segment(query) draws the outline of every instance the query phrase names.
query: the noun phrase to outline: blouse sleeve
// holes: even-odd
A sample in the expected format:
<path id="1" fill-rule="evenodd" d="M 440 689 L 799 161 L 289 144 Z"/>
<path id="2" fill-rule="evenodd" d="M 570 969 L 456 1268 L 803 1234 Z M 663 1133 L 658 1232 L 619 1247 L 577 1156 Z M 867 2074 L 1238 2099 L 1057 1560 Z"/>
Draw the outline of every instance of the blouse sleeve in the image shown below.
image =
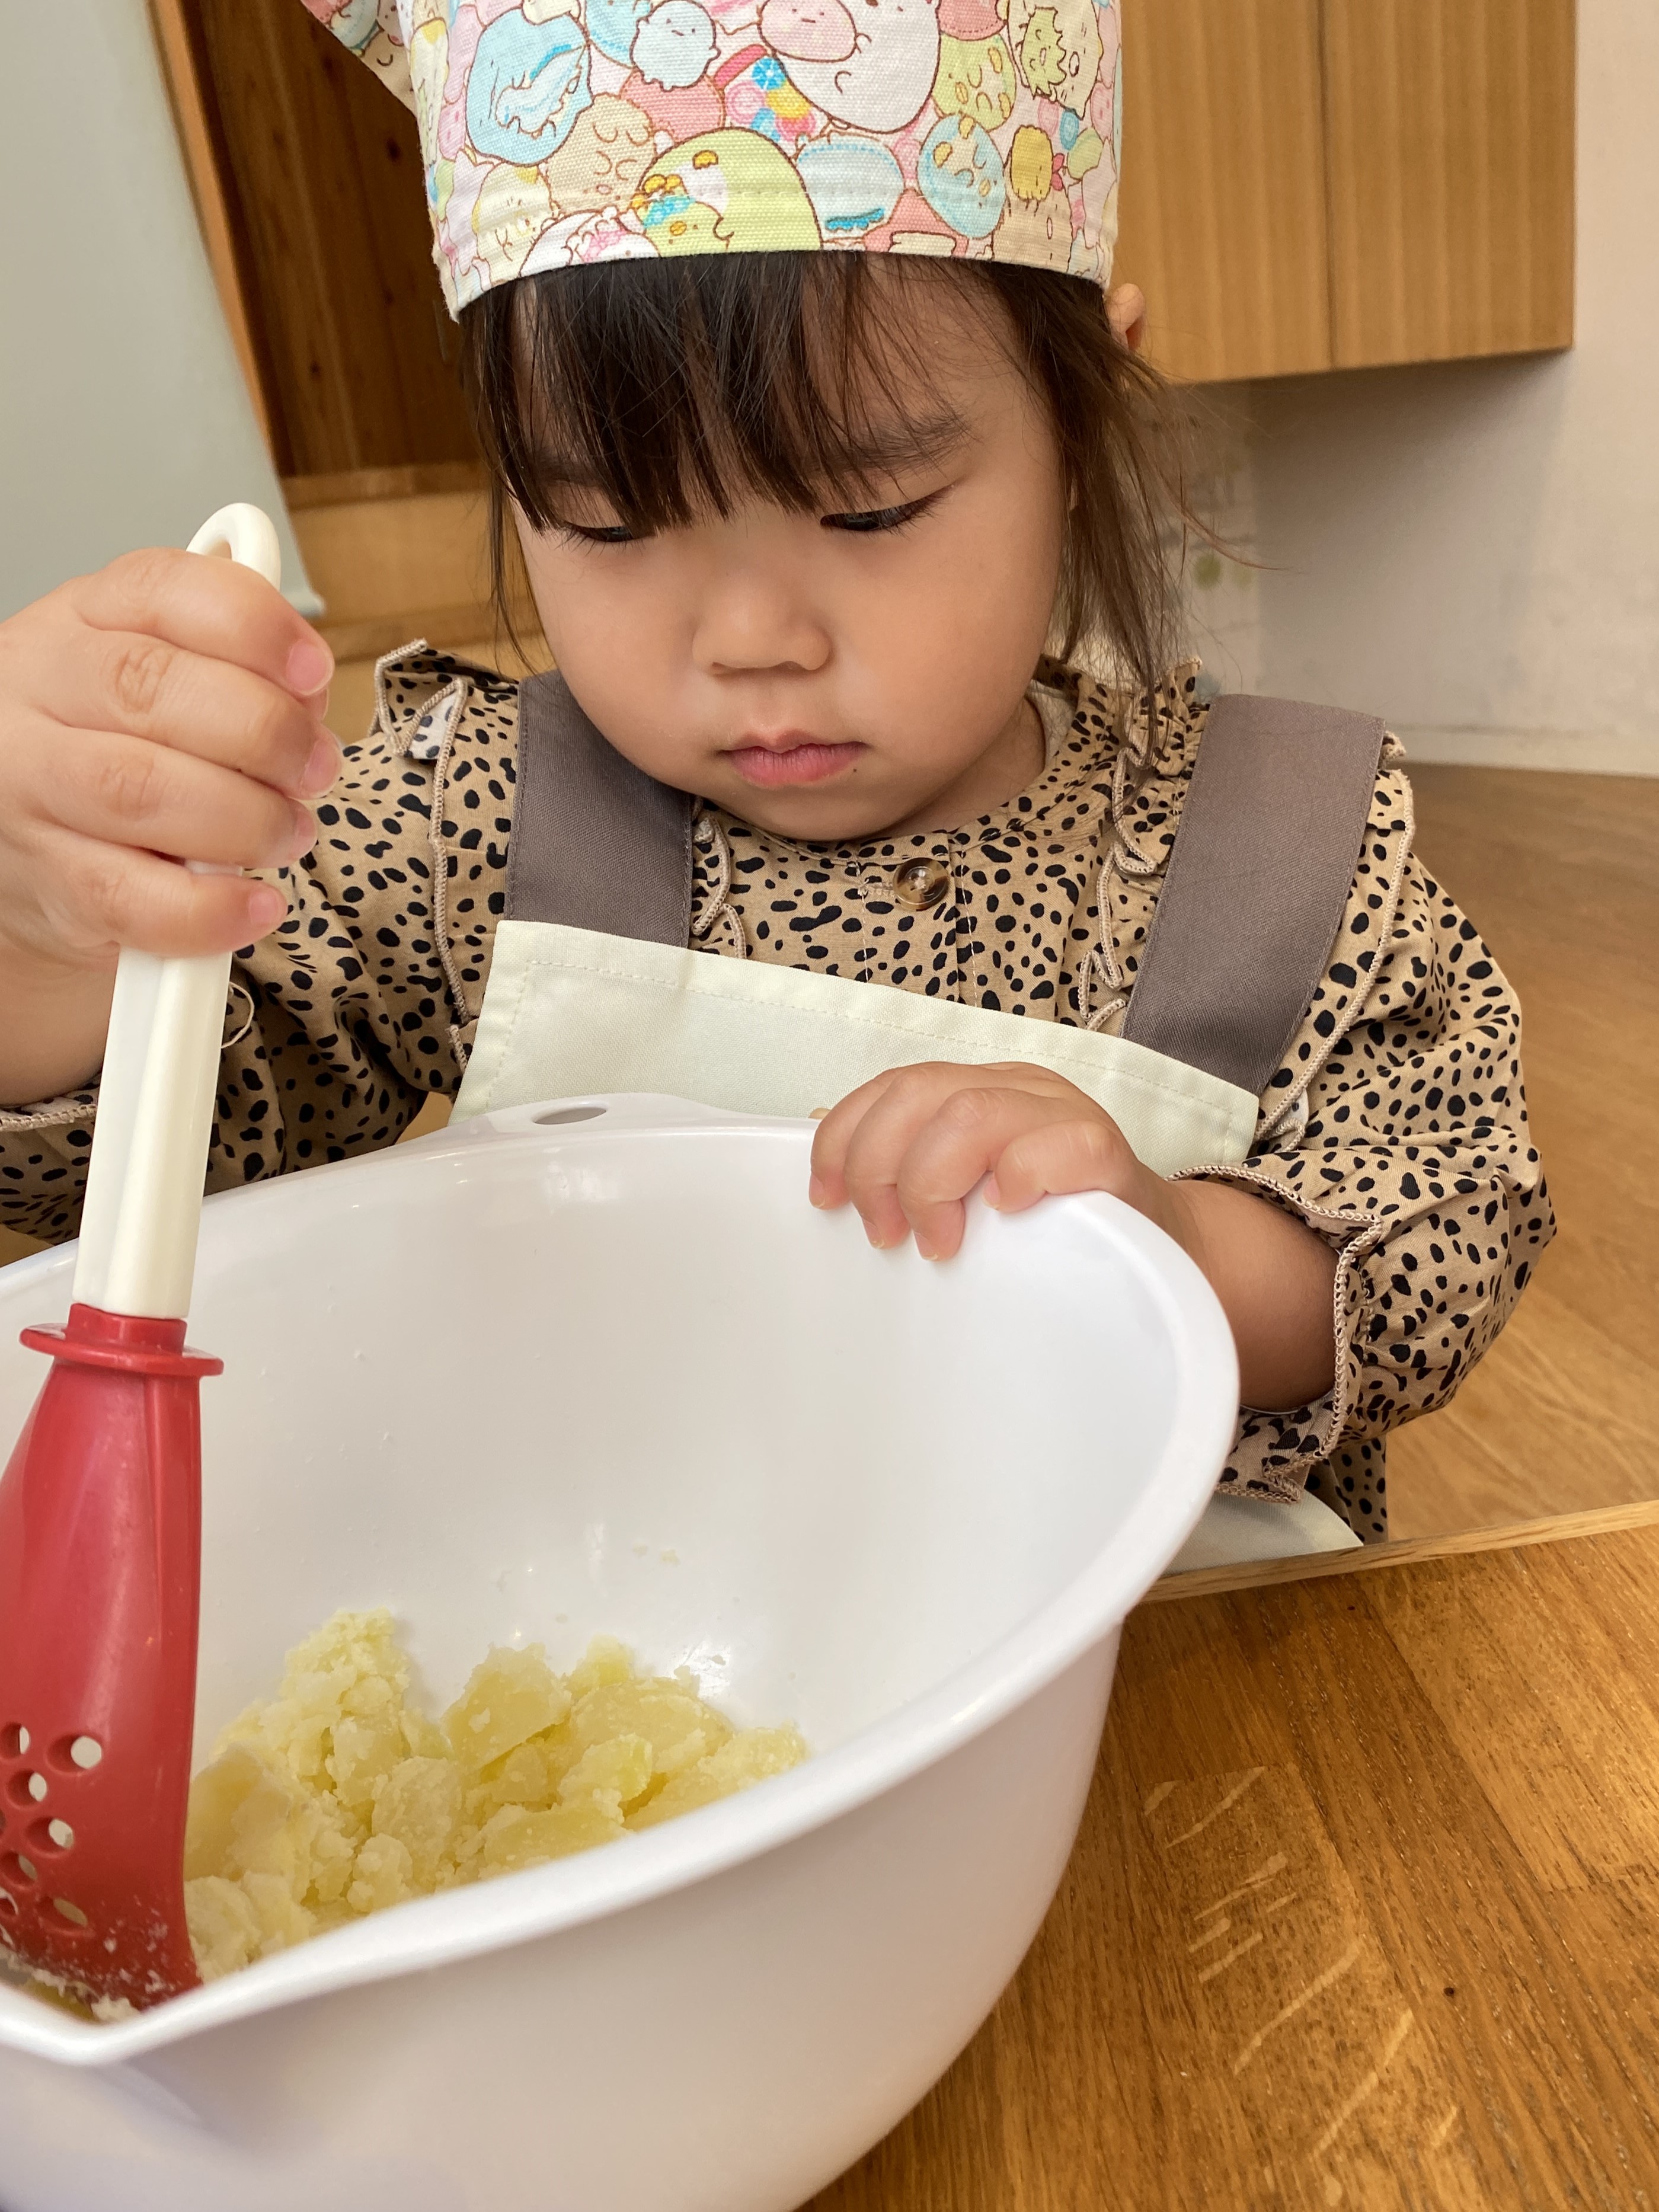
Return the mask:
<path id="1" fill-rule="evenodd" d="M 1296 1214 L 1330 1243 L 1337 1256 L 1334 1304 L 1335 1385 L 1321 1401 L 1285 1413 L 1244 1408 L 1223 1491 L 1293 1497 L 1309 1482 L 1366 1538 L 1386 1534 L 1385 1484 L 1377 1443 L 1390 1429 L 1444 1404 L 1502 1329 L 1554 1226 L 1538 1155 L 1530 1140 L 1520 1056 L 1520 1013 L 1515 994 L 1472 925 L 1404 842 L 1397 885 L 1385 889 L 1363 866 L 1331 965 L 1276 1085 L 1295 1093 L 1300 1059 L 1320 1062 L 1291 1107 L 1266 1125 L 1250 1157 L 1237 1167 L 1198 1170 L 1200 1177 L 1247 1187 Z"/>

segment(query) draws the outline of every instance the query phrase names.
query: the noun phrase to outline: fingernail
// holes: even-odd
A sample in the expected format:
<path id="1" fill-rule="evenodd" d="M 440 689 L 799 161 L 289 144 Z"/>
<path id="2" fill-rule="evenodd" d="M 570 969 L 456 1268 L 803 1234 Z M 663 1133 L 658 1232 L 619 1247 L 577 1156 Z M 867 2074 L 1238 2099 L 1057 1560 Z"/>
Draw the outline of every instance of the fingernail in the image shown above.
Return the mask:
<path id="1" fill-rule="evenodd" d="M 823 1182 L 815 1175 L 809 1177 L 808 1195 L 810 1203 L 815 1207 L 822 1207 L 825 1202 L 825 1191 Z"/>
<path id="2" fill-rule="evenodd" d="M 307 797 L 319 796 L 328 790 L 337 778 L 343 763 L 341 749 L 331 733 L 325 732 L 317 741 L 307 760 L 299 787 L 301 795 Z"/>
<path id="3" fill-rule="evenodd" d="M 994 1209 L 1000 1208 L 1002 1202 L 1001 1194 L 996 1179 L 994 1176 L 988 1178 L 983 1187 L 983 1198 L 986 1204 Z"/>
<path id="4" fill-rule="evenodd" d="M 920 1257 L 926 1261 L 936 1261 L 940 1255 L 937 1248 L 920 1232 L 915 1232 L 915 1248 Z"/>
<path id="5" fill-rule="evenodd" d="M 294 808 L 295 823 L 292 841 L 288 849 L 281 857 L 284 860 L 296 860 L 310 849 L 314 842 L 317 832 L 315 821 L 308 810 L 301 805 Z"/>
<path id="6" fill-rule="evenodd" d="M 262 884 L 254 888 L 250 894 L 248 903 L 249 922 L 257 935 L 264 933 L 284 918 L 288 910 L 288 902 L 282 892 L 274 887 Z"/>
<path id="7" fill-rule="evenodd" d="M 309 698 L 330 682 L 335 667 L 332 655 L 320 640 L 307 636 L 290 650 L 286 666 L 286 686 L 302 699 Z"/>

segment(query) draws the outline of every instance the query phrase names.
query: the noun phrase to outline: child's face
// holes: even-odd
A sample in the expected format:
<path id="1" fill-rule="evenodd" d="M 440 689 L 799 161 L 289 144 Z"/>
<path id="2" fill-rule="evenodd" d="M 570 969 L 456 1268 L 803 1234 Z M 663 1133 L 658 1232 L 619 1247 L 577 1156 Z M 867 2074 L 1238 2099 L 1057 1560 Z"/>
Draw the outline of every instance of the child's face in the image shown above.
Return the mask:
<path id="1" fill-rule="evenodd" d="M 1066 500 L 1054 437 L 1042 404 L 973 318 L 930 290 L 906 298 L 925 341 L 915 353 L 935 365 L 924 390 L 889 380 L 903 417 L 954 415 L 962 434 L 940 458 L 890 462 L 849 513 L 845 495 L 805 515 L 762 502 L 638 539 L 582 534 L 618 531 L 617 518 L 592 491 L 565 489 L 555 502 L 564 529 L 520 531 L 537 604 L 556 662 L 585 712 L 624 757 L 662 781 L 703 796 L 761 825 L 802 840 L 846 840 L 988 810 L 1018 790 L 1041 759 L 1022 700 L 1048 633 L 1061 556 Z"/>

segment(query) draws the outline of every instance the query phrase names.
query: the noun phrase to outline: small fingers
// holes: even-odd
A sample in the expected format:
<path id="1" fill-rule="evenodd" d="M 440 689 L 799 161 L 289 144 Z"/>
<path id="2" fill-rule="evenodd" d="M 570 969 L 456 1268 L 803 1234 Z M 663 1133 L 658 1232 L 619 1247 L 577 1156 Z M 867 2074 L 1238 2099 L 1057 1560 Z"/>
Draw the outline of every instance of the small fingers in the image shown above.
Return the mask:
<path id="1" fill-rule="evenodd" d="M 832 1210 L 846 1203 L 849 1195 L 845 1174 L 847 1155 L 853 1136 L 866 1115 L 895 1082 L 897 1072 L 890 1072 L 877 1077 L 855 1089 L 830 1109 L 817 1109 L 813 1118 L 818 1121 L 811 1154 L 809 1196 L 813 1206 Z"/>
<path id="2" fill-rule="evenodd" d="M 333 655 L 319 635 L 258 574 L 232 562 L 166 549 L 151 549 L 125 556 L 64 589 L 83 621 L 100 629 L 149 635 L 210 659 L 234 662 L 303 700 L 314 698 L 325 689 L 333 674 Z"/>
<path id="3" fill-rule="evenodd" d="M 903 1071 L 863 1113 L 848 1143 L 844 1174 L 848 1195 L 863 1218 L 871 1243 L 883 1249 L 902 1243 L 914 1230 L 924 1257 L 947 1257 L 959 1247 L 964 1222 L 960 1200 L 979 1182 L 1006 1134 L 1042 1103 L 1015 1089 L 965 1083 L 961 1067 L 929 1066 Z"/>
<path id="4" fill-rule="evenodd" d="M 918 1071 L 908 1069 L 881 1081 L 847 1133 L 840 1170 L 840 1188 L 861 1218 L 869 1243 L 879 1250 L 902 1243 L 908 1235 L 908 1224 L 896 1195 L 897 1169 L 915 1130 L 933 1109 L 932 1086 L 915 1080 Z"/>
<path id="5" fill-rule="evenodd" d="M 924 1258 L 949 1258 L 959 1249 L 965 1226 L 965 1200 L 1036 1117 L 1066 1110 L 1062 1103 L 1019 1089 L 958 1088 L 942 1102 L 935 1114 L 917 1131 L 897 1169 L 896 1202 Z"/>
<path id="6" fill-rule="evenodd" d="M 248 776 L 141 738 L 82 730 L 65 732 L 49 755 L 37 747 L 27 766 L 20 760 L 15 775 L 37 817 L 81 836 L 122 848 L 247 867 L 279 866 L 308 849 L 316 830 L 307 810 Z"/>
<path id="7" fill-rule="evenodd" d="M 70 834 L 57 833 L 44 848 L 50 890 L 42 900 L 43 917 L 56 943 L 85 954 L 127 944 L 161 957 L 192 957 L 237 948 L 259 939 L 283 921 L 289 904 L 283 892 L 272 884 L 241 876 L 199 876 L 149 853 L 120 848 Z"/>
<path id="8" fill-rule="evenodd" d="M 872 1243 L 883 1249 L 902 1243 L 915 1228 L 920 1249 L 929 1257 L 948 1257 L 960 1244 L 965 1219 L 961 1201 L 983 1176 L 998 1148 L 1030 1120 L 1086 1107 L 1088 1101 L 1063 1079 L 1024 1063 L 994 1063 L 968 1070 L 958 1063 L 921 1063 L 890 1072 L 858 1088 L 823 1118 L 815 1138 L 810 1194 L 816 1205 L 831 1208 L 850 1200 L 859 1211 Z"/>
<path id="9" fill-rule="evenodd" d="M 822 1127 L 820 1140 L 830 1152 L 834 1179 L 823 1186 L 850 1200 L 861 1218 L 872 1246 L 884 1250 L 905 1242 L 911 1227 L 897 1191 L 901 1167 L 917 1134 L 964 1080 L 963 1068 L 946 1063 L 922 1063 L 892 1072 L 850 1095 Z M 820 1203 L 841 1202 L 825 1197 Z"/>
<path id="10" fill-rule="evenodd" d="M 160 638 L 132 632 L 93 629 L 82 632 L 83 650 L 65 659 L 49 707 L 55 720 L 76 730 L 116 732 L 215 763 L 296 797 L 318 796 L 337 780 L 342 760 L 340 747 L 307 703 L 273 682 L 231 661 L 207 658 Z"/>
<path id="11" fill-rule="evenodd" d="M 1143 1182 L 1149 1174 L 1115 1123 L 1103 1114 L 1097 1118 L 1058 1117 L 1043 1126 L 1026 1128 L 1013 1136 L 996 1159 L 985 1197 L 1000 1212 L 1024 1210 L 1045 1195 L 1066 1195 L 1091 1191 L 1105 1192 L 1139 1205 Z"/>

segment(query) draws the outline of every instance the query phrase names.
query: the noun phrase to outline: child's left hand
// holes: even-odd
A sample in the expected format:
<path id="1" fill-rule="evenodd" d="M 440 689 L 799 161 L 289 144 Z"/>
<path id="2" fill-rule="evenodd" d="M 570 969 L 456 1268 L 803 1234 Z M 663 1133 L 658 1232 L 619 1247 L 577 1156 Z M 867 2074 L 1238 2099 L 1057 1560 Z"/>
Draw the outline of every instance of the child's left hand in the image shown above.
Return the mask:
<path id="1" fill-rule="evenodd" d="M 813 1205 L 832 1209 L 851 1199 L 877 1249 L 896 1245 L 911 1233 L 923 1258 L 945 1260 L 957 1252 L 964 1233 L 966 1198 L 985 1177 L 985 1202 L 1004 1212 L 1024 1210 L 1045 1195 L 1104 1191 L 1126 1201 L 1195 1255 L 1195 1232 L 1182 1187 L 1167 1182 L 1140 1163 L 1114 1120 L 1080 1089 L 1043 1068 L 1015 1062 L 978 1066 L 925 1062 L 880 1075 L 849 1094 L 822 1120 L 812 1149 L 811 1195 Z"/>

